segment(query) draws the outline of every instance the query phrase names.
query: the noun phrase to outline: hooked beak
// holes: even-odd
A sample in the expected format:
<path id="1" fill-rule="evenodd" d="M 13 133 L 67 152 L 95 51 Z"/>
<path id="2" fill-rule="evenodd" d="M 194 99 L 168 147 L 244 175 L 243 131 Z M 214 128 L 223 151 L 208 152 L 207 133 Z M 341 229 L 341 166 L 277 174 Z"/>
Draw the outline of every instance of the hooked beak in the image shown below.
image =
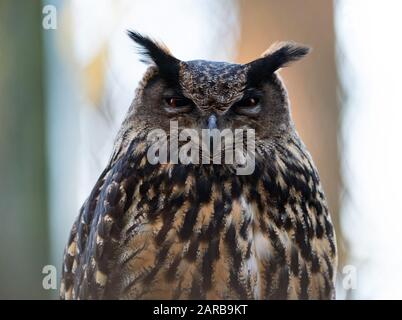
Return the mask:
<path id="1" fill-rule="evenodd" d="M 213 114 L 209 116 L 208 121 L 208 129 L 210 130 L 217 129 L 217 119 L 215 115 Z"/>

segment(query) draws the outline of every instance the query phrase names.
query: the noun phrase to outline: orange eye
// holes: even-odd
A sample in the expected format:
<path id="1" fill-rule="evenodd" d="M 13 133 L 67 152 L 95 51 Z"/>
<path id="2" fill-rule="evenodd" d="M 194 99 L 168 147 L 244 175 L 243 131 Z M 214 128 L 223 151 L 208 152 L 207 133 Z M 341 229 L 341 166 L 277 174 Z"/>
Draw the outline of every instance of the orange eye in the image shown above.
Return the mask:
<path id="1" fill-rule="evenodd" d="M 169 97 L 165 99 L 165 100 L 168 105 L 173 108 L 178 108 L 186 106 L 189 106 L 191 103 L 188 99 L 176 97 Z"/>
<path id="2" fill-rule="evenodd" d="M 258 95 L 255 94 L 251 95 L 251 94 L 244 97 L 233 106 L 233 109 L 237 114 L 249 116 L 253 116 L 257 115 L 261 111 L 260 98 Z"/>
<path id="3" fill-rule="evenodd" d="M 167 98 L 166 101 L 166 103 L 170 106 L 175 108 L 176 106 L 176 99 L 174 98 Z"/>
<path id="4" fill-rule="evenodd" d="M 249 97 L 251 98 L 247 98 L 243 101 L 242 106 L 249 107 L 253 107 L 257 105 L 259 103 L 259 99 L 255 97 Z"/>

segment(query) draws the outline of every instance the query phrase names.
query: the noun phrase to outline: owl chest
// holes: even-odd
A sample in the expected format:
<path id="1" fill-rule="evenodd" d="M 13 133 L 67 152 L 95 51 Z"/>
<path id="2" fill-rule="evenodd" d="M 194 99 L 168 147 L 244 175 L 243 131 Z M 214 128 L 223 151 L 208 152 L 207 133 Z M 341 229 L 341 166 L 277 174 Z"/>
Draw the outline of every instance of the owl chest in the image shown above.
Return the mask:
<path id="1" fill-rule="evenodd" d="M 286 258 L 278 255 L 286 255 L 286 251 L 277 253 L 268 234 L 262 230 L 263 214 L 254 202 L 247 201 L 247 197 L 242 194 L 237 199 L 229 201 L 214 198 L 201 204 L 192 205 L 189 200 L 184 198 L 180 206 L 172 204 L 162 210 L 161 214 L 150 220 L 146 213 L 136 223 L 135 234 L 127 243 L 122 255 L 126 271 L 130 276 L 123 285 L 128 298 L 181 298 L 236 299 L 241 298 L 250 299 L 263 298 L 268 287 L 266 269 L 271 260 L 286 262 Z M 278 234 L 279 240 L 286 245 L 289 239 L 287 234 Z M 277 276 L 272 274 L 271 281 Z"/>

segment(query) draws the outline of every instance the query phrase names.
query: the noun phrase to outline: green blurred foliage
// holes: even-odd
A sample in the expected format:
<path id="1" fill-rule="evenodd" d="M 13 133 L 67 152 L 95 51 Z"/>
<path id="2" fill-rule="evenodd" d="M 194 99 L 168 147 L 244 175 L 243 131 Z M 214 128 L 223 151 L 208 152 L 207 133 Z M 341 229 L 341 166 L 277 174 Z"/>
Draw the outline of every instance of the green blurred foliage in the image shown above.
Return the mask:
<path id="1" fill-rule="evenodd" d="M 45 117 L 42 62 L 43 58 L 42 31 L 42 3 L 38 0 L 0 0 L 0 180 L 0 236 L 0 299 L 40 299 L 48 297 L 48 293 L 42 287 L 42 269 L 48 259 L 48 222 L 46 192 Z"/>

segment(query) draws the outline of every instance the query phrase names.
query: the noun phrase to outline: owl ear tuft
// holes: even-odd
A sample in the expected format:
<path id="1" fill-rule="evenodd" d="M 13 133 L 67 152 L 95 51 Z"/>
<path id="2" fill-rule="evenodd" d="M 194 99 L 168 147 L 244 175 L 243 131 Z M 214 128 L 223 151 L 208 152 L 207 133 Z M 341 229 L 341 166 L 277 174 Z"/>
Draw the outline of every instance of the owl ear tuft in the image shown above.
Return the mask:
<path id="1" fill-rule="evenodd" d="M 248 75 L 249 81 L 255 84 L 259 83 L 265 79 L 269 78 L 274 72 L 281 68 L 288 66 L 291 62 L 296 61 L 302 58 L 308 54 L 311 50 L 309 47 L 292 42 L 279 42 L 273 44 L 269 49 L 262 54 L 262 57 L 249 63 L 249 70 Z"/>
<path id="2" fill-rule="evenodd" d="M 262 59 L 265 59 L 270 64 L 271 68 L 275 71 L 280 68 L 288 66 L 289 63 L 300 59 L 307 55 L 311 50 L 309 47 L 294 42 L 288 41 L 290 42 L 277 42 L 270 46 L 270 48 L 265 51 L 262 55 Z"/>
<path id="3" fill-rule="evenodd" d="M 174 82 L 178 81 L 179 67 L 180 60 L 179 60 L 172 55 L 167 47 L 163 44 L 153 40 L 137 32 L 128 30 L 127 32 L 129 37 L 139 46 L 139 52 L 143 57 L 142 61 L 148 64 L 151 63 L 155 64 L 158 68 L 160 76 L 169 82 Z"/>

